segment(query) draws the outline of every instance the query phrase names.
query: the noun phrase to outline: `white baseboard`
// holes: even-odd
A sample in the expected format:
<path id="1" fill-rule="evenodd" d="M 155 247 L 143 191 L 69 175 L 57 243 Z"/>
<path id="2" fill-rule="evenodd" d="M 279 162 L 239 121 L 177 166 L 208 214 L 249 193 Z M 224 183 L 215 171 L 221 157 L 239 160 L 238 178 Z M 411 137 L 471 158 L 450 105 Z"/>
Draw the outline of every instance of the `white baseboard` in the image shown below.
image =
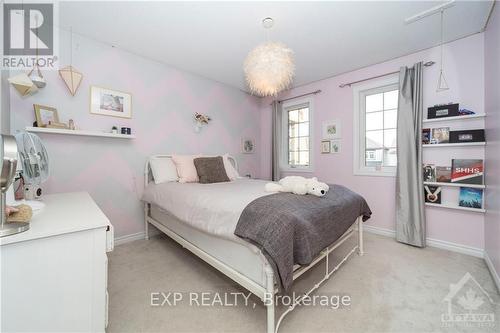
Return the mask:
<path id="1" fill-rule="evenodd" d="M 486 251 L 484 251 L 484 258 L 487 266 L 494 281 L 499 292 L 500 294 L 500 278 L 491 260 Z"/>
<path id="2" fill-rule="evenodd" d="M 483 249 L 478 248 L 455 243 L 431 238 L 427 238 L 426 241 L 427 245 L 433 247 L 451 251 L 454 252 L 470 255 L 475 257 L 484 258 L 484 253 Z M 395 232 L 394 230 L 367 225 L 363 225 L 363 229 L 371 233 L 393 238 L 395 238 Z"/>
<path id="3" fill-rule="evenodd" d="M 143 239 L 145 238 L 145 233 L 143 232 L 139 232 L 137 233 L 128 235 L 117 237 L 115 237 L 114 242 L 115 246 L 116 246 L 127 243 L 133 241 Z"/>

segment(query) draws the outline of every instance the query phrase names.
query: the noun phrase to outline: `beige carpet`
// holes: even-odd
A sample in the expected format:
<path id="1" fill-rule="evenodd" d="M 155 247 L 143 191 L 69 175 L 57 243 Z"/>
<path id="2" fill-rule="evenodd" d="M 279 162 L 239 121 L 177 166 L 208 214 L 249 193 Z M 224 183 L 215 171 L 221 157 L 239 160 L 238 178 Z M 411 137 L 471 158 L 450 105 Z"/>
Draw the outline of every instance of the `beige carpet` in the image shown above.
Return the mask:
<path id="1" fill-rule="evenodd" d="M 500 298 L 483 260 L 476 258 L 433 248 L 420 249 L 400 244 L 389 238 L 367 234 L 365 244 L 365 255 L 361 257 L 355 255 L 318 290 L 316 295 L 350 295 L 352 305 L 337 310 L 319 306 L 298 308 L 286 317 L 279 332 L 500 332 Z M 266 313 L 265 308 L 257 297 L 252 296 L 249 305 L 205 307 L 189 306 L 188 292 L 248 292 L 162 234 L 148 241 L 142 240 L 118 246 L 109 256 L 109 285 L 110 303 L 108 332 L 265 332 Z M 440 316 L 449 309 L 443 300 L 448 293 L 450 284 L 458 282 L 468 271 L 493 300 L 494 304 L 469 280 L 461 292 L 462 297 L 467 296 L 466 291 L 473 290 L 470 295 L 459 301 L 470 310 L 465 311 L 455 304 L 453 309 L 457 313 L 467 312 L 494 315 L 493 327 L 479 323 L 454 324 L 450 327 L 444 327 Z M 183 301 L 176 306 L 154 307 L 150 305 L 152 292 L 183 292 Z M 325 266 L 321 265 L 304 275 L 294 287 L 294 291 L 302 291 L 323 277 Z M 348 244 L 339 252 L 346 252 Z"/>

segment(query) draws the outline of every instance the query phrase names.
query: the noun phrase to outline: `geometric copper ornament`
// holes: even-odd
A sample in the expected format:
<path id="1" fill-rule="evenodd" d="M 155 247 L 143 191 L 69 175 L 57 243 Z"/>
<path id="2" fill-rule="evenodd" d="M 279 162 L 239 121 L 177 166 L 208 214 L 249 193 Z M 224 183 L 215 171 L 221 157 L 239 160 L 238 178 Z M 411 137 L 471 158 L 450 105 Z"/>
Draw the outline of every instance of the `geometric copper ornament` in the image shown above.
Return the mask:
<path id="1" fill-rule="evenodd" d="M 26 96 L 34 93 L 39 90 L 38 89 L 38 88 L 28 76 L 26 73 L 21 73 L 12 77 L 8 78 L 8 80 L 13 86 L 21 95 L 22 96 Z"/>
<path id="2" fill-rule="evenodd" d="M 59 70 L 59 72 L 60 76 L 66 85 L 68 89 L 73 96 L 76 94 L 77 89 L 78 89 L 83 78 L 83 74 L 78 71 L 72 66 L 71 65 L 63 68 Z"/>

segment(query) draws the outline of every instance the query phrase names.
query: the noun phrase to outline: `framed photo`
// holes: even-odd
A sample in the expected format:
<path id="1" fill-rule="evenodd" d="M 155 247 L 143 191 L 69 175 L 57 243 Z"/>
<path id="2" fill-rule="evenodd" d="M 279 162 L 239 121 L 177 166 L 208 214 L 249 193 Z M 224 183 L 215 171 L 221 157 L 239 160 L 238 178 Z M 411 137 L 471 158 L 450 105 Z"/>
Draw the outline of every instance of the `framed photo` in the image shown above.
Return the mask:
<path id="1" fill-rule="evenodd" d="M 246 154 L 251 154 L 255 152 L 255 144 L 253 139 L 249 138 L 243 138 L 241 144 L 242 148 L 242 152 Z"/>
<path id="2" fill-rule="evenodd" d="M 332 140 L 331 143 L 331 153 L 340 153 L 341 151 L 341 140 Z"/>
<path id="3" fill-rule="evenodd" d="M 321 143 L 321 153 L 323 154 L 327 154 L 331 152 L 331 145 L 329 140 L 322 140 Z"/>
<path id="4" fill-rule="evenodd" d="M 91 86 L 90 97 L 90 112 L 93 114 L 126 118 L 132 118 L 131 101 L 131 95 L 128 93 L 112 90 L 94 86 Z"/>
<path id="5" fill-rule="evenodd" d="M 45 127 L 51 123 L 59 123 L 58 113 L 57 112 L 56 108 L 41 105 L 35 104 L 34 105 L 34 109 L 36 121 L 38 127 Z"/>
<path id="6" fill-rule="evenodd" d="M 340 122 L 338 121 L 331 121 L 329 122 L 324 122 L 323 125 L 323 139 L 336 139 L 341 138 L 341 129 Z"/>

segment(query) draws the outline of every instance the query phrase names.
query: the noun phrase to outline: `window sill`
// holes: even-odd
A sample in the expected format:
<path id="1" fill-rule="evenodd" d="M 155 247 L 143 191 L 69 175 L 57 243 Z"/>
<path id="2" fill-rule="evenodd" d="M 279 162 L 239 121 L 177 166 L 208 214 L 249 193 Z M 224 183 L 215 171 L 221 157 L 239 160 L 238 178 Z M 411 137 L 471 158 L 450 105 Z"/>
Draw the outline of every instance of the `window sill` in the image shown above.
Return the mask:
<path id="1" fill-rule="evenodd" d="M 280 168 L 281 173 L 282 172 L 289 173 L 312 173 L 315 171 L 311 168 L 294 168 L 286 167 L 284 168 Z"/>
<path id="2" fill-rule="evenodd" d="M 365 171 L 357 170 L 353 172 L 354 176 L 361 176 L 380 177 L 396 177 L 396 172 L 392 172 L 374 171 Z"/>

